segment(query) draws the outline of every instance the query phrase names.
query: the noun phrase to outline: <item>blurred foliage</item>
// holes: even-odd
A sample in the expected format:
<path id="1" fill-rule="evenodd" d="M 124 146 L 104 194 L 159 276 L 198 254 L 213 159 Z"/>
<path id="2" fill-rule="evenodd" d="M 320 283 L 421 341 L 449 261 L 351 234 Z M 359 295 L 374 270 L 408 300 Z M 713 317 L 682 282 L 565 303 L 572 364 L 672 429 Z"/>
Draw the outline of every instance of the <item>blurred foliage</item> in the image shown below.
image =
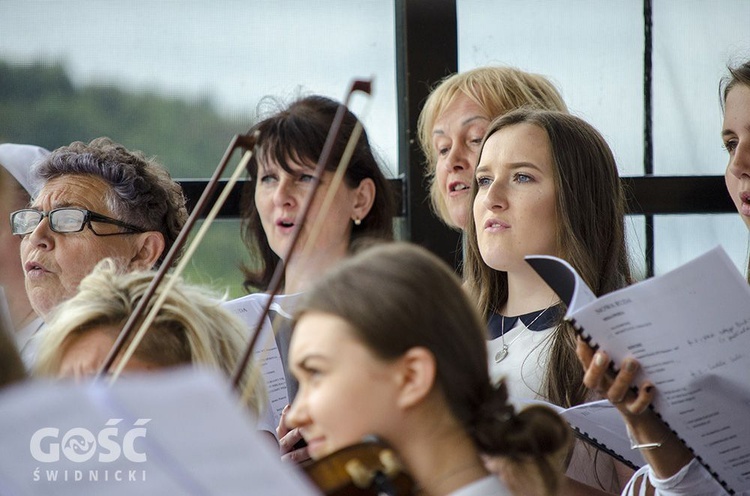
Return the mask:
<path id="1" fill-rule="evenodd" d="M 247 130 L 250 126 L 249 115 L 247 122 L 233 122 L 221 116 L 207 99 L 191 102 L 172 97 L 164 97 L 151 92 L 130 93 L 111 85 L 93 85 L 75 88 L 62 65 L 12 65 L 0 60 L 0 142 L 32 143 L 52 149 L 77 141 L 87 141 L 100 136 L 108 136 L 130 149 L 143 150 L 148 156 L 154 156 L 169 169 L 174 177 L 210 177 L 233 135 Z"/>
<path id="2" fill-rule="evenodd" d="M 240 239 L 240 224 L 239 219 L 222 219 L 213 222 L 185 271 L 184 278 L 191 282 L 212 288 L 232 299 L 247 294 L 243 287 L 243 277 L 239 266 L 250 261 L 245 248 Z M 200 228 L 200 221 L 195 227 L 194 233 Z"/>
<path id="3" fill-rule="evenodd" d="M 90 85 L 76 87 L 60 64 L 31 64 L 15 65 L 0 60 L 0 142 L 29 143 L 52 149 L 77 141 L 88 141 L 100 136 L 108 136 L 131 150 L 140 150 L 164 164 L 175 178 L 207 178 L 211 176 L 233 136 L 250 128 L 250 115 L 245 123 L 228 119 L 219 114 L 208 99 L 193 102 L 149 92 L 132 93 L 111 85 Z M 219 222 L 211 228 L 184 275 L 187 280 L 208 285 L 233 297 L 244 295 L 242 276 L 238 268 L 246 254 L 239 236 L 239 220 Z"/>

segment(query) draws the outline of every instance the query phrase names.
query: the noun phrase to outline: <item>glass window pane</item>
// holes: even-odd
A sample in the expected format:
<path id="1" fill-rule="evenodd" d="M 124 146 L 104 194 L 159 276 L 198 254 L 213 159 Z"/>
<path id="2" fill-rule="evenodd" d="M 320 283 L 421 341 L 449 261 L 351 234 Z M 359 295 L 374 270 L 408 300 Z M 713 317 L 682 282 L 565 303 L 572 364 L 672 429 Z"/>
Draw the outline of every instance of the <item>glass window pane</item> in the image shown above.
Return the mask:
<path id="1" fill-rule="evenodd" d="M 558 86 L 573 113 L 587 120 L 600 130 L 613 148 L 622 175 L 643 175 L 643 70 L 644 22 L 642 2 L 581 0 L 515 2 L 511 0 L 458 0 L 459 28 L 459 65 L 462 70 L 489 64 L 507 64 L 549 76 Z M 721 126 L 718 86 L 728 63 L 742 61 L 750 57 L 750 31 L 746 28 L 750 14 L 750 2 L 743 0 L 722 0 L 711 2 L 665 0 L 653 3 L 653 108 L 654 172 L 663 175 L 722 174 L 727 160 L 719 135 Z M 747 244 L 746 230 L 735 214 L 694 216 L 659 216 L 655 221 L 655 271 L 660 273 L 676 267 L 721 242 L 744 273 Z M 645 266 L 645 219 L 631 216 L 628 236 L 637 276 Z"/>
<path id="2" fill-rule="evenodd" d="M 654 49 L 653 56 L 654 148 L 654 172 L 663 175 L 717 175 L 723 173 L 727 160 L 720 136 L 722 118 L 719 101 L 719 81 L 726 73 L 726 65 L 750 58 L 750 31 L 747 24 L 750 19 L 750 3 L 745 0 L 724 0 L 711 2 L 668 0 L 653 2 Z"/>
<path id="3" fill-rule="evenodd" d="M 302 93 L 319 93 L 342 100 L 352 79 L 374 77 L 374 91 L 368 113 L 362 117 L 367 131 L 390 171 L 396 171 L 397 133 L 393 2 L 374 0 L 351 2 L 336 0 L 270 2 L 266 1 L 158 2 L 147 0 L 114 0 L 104 3 L 94 0 L 55 2 L 36 0 L 5 0 L 0 3 L 0 41 L 2 62 L 26 65 L 36 63 L 59 64 L 72 87 L 51 103 L 65 112 L 81 111 L 80 119 L 88 115 L 74 105 L 84 89 L 98 86 L 100 91 L 94 95 L 114 103 L 120 91 L 133 96 L 132 108 L 111 108 L 110 124 L 103 119 L 90 133 L 121 130 L 116 121 L 134 121 L 138 125 L 127 128 L 128 136 L 111 136 L 127 145 L 160 156 L 179 177 L 209 177 L 233 134 L 247 130 L 259 99 L 270 94 L 287 100 Z M 212 147 L 213 152 L 197 164 L 189 155 L 168 150 L 166 129 L 160 129 L 158 115 L 127 112 L 149 110 L 149 103 L 164 105 L 170 116 L 185 125 L 184 132 L 206 133 L 203 140 L 185 139 L 178 145 L 199 150 Z M 88 139 L 73 126 L 70 139 L 43 144 L 54 148 L 76 139 Z M 10 130 L 0 137 L 4 141 L 22 140 Z M 184 122 L 184 118 L 202 116 L 201 122 Z M 35 130 L 42 136 L 49 131 Z M 361 103 L 353 110 L 363 110 Z M 145 116 L 156 122 L 144 121 Z"/>
<path id="4" fill-rule="evenodd" d="M 242 285 L 244 280 L 240 269 L 242 265 L 250 262 L 247 251 L 240 240 L 240 219 L 221 219 L 213 222 L 206 233 L 204 240 L 200 244 L 185 271 L 184 279 L 212 288 L 217 288 L 222 291 L 227 291 L 229 298 L 236 298 L 247 294 Z M 191 243 L 202 222 L 198 222 L 187 243 Z"/>
<path id="5" fill-rule="evenodd" d="M 132 149 L 138 149 L 159 159 L 176 178 L 210 178 L 234 134 L 246 132 L 254 120 L 258 101 L 268 94 L 286 100 L 316 92 L 342 101 L 354 78 L 374 78 L 372 98 L 354 98 L 351 109 L 363 119 L 367 133 L 389 176 L 396 176 L 398 131 L 396 110 L 394 1 L 288 0 L 281 2 L 258 0 L 219 0 L 211 2 L 188 2 L 137 0 L 73 0 L 62 2 L 35 0 L 2 0 L 0 10 L 0 142 L 32 143 L 51 148 L 106 135 Z M 232 297 L 241 294 L 242 276 L 237 268 L 245 252 L 239 237 L 239 222 L 235 220 L 213 226 L 190 268 L 188 278 L 230 290 Z"/>
<path id="6" fill-rule="evenodd" d="M 655 244 L 655 274 L 661 274 L 677 267 L 702 254 L 720 244 L 727 252 L 741 272 L 745 274 L 747 266 L 748 240 L 747 229 L 737 214 L 715 215 L 670 215 L 656 216 L 654 220 Z"/>
<path id="7" fill-rule="evenodd" d="M 614 151 L 622 175 L 641 175 L 643 171 L 643 82 L 643 24 L 641 3 L 625 0 L 603 2 L 596 0 L 555 1 L 535 0 L 523 2 L 508 0 L 458 0 L 459 48 L 459 67 L 461 71 L 489 64 L 511 65 L 527 71 L 543 74 L 551 79 L 561 92 L 571 112 L 587 120 L 603 134 Z"/>

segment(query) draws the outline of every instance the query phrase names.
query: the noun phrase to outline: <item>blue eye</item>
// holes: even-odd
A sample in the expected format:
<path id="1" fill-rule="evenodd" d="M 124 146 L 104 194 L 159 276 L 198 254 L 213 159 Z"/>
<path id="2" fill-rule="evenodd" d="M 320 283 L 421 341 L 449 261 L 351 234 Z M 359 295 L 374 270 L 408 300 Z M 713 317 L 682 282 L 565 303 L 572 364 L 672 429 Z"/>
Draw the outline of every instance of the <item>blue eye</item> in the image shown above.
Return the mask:
<path id="1" fill-rule="evenodd" d="M 301 174 L 299 177 L 299 181 L 304 182 L 309 182 L 313 181 L 314 177 L 313 175 L 307 174 Z"/>
<path id="2" fill-rule="evenodd" d="M 276 176 L 272 174 L 265 174 L 267 175 L 262 175 L 260 179 L 260 182 L 266 184 L 264 183 L 269 183 L 276 180 Z"/>
<path id="3" fill-rule="evenodd" d="M 522 173 L 517 173 L 514 177 L 514 178 L 517 182 L 522 183 L 532 182 L 533 178 L 530 176 L 526 174 Z"/>
<path id="4" fill-rule="evenodd" d="M 477 180 L 478 187 L 481 188 L 488 187 L 492 182 L 491 178 L 485 177 L 478 177 Z"/>

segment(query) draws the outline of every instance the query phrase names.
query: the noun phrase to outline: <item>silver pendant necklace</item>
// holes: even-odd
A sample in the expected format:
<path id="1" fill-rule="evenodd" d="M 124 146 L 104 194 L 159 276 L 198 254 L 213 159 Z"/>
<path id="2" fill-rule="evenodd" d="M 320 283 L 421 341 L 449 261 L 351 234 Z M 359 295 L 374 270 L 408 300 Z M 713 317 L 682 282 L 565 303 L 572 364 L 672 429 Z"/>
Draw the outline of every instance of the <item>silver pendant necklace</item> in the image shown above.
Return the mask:
<path id="1" fill-rule="evenodd" d="M 509 355 L 509 347 L 526 331 L 552 306 L 552 304 L 543 310 L 527 325 L 519 317 L 519 321 L 523 324 L 524 328 L 518 334 L 510 343 L 506 344 L 505 340 L 504 323 L 505 317 L 501 315 L 501 339 L 502 347 L 494 356 L 495 363 L 500 363 Z"/>

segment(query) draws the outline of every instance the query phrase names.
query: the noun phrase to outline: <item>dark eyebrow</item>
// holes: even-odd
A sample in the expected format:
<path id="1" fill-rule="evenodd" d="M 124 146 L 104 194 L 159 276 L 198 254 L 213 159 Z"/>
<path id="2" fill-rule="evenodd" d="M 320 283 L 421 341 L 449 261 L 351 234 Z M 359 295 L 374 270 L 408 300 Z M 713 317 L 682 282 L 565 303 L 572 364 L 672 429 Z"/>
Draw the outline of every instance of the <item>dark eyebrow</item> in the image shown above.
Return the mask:
<path id="1" fill-rule="evenodd" d="M 313 353 L 311 354 L 305 355 L 302 359 L 297 361 L 292 364 L 293 367 L 298 369 L 305 370 L 309 367 L 308 362 L 311 360 L 320 359 L 325 361 L 326 357 L 320 354 Z"/>
<path id="2" fill-rule="evenodd" d="M 724 137 L 728 135 L 734 135 L 737 133 L 731 129 L 727 128 L 724 128 L 722 131 L 721 136 Z M 744 128 L 749 131 L 750 131 L 750 125 L 748 125 Z"/>
<path id="3" fill-rule="evenodd" d="M 537 170 L 541 172 L 541 168 L 535 164 L 530 162 L 517 162 L 519 163 L 514 163 L 510 165 L 510 169 L 513 170 L 525 167 L 529 167 Z"/>
<path id="4" fill-rule="evenodd" d="M 543 170 L 535 164 L 530 162 L 516 162 L 508 165 L 508 169 L 512 171 L 518 169 L 526 167 L 532 168 L 536 170 L 541 172 Z M 486 166 L 480 166 L 475 169 L 475 177 L 481 173 L 485 173 L 491 168 L 485 165 Z"/>
<path id="5" fill-rule="evenodd" d="M 282 164 L 277 163 L 272 166 L 264 162 L 259 164 L 258 171 L 262 173 L 273 173 L 280 170 L 289 174 L 306 174 L 310 171 L 314 172 L 316 168 L 316 164 L 305 161 L 301 164 L 294 162 L 285 162 Z"/>

